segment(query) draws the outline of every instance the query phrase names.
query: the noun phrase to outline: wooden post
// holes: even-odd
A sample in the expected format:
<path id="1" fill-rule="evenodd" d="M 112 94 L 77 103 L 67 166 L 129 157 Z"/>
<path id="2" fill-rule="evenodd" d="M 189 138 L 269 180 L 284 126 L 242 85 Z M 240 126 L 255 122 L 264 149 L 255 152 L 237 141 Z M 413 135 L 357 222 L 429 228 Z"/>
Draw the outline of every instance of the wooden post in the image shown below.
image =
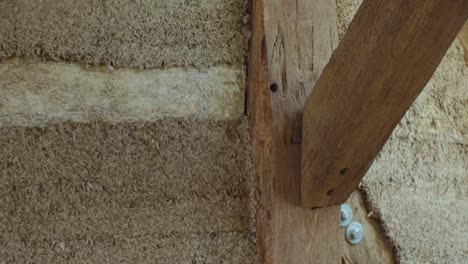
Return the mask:
<path id="1" fill-rule="evenodd" d="M 301 194 L 303 207 L 321 207 L 343 203 L 356 188 L 395 127 L 427 83 L 447 50 L 463 26 L 468 16 L 468 0 L 364 0 L 349 28 L 315 86 L 304 108 L 302 151 Z"/>
<path id="2" fill-rule="evenodd" d="M 302 109 L 312 87 L 329 58 L 337 43 L 335 1 L 309 0 L 290 1 L 286 0 L 253 0 L 251 8 L 252 33 L 249 62 L 248 85 L 248 107 L 255 169 L 258 180 L 257 243 L 260 263 L 296 264 L 305 263 L 340 263 L 343 247 L 341 242 L 344 238 L 339 232 L 339 206 L 315 210 L 300 207 L 300 169 Z"/>

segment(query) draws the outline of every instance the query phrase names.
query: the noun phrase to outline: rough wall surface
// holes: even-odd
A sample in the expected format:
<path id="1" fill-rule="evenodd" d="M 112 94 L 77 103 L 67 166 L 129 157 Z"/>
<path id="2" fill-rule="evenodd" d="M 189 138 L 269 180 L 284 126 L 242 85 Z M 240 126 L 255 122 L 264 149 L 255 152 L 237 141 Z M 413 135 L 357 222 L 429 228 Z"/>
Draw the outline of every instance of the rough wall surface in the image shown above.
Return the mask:
<path id="1" fill-rule="evenodd" d="M 389 237 L 395 243 L 401 263 L 466 263 L 468 248 L 468 204 L 466 200 L 468 192 L 468 69 L 464 64 L 463 51 L 459 43 L 455 41 L 427 86 L 411 108 L 395 131 L 364 179 L 362 187 L 367 194 L 368 201 L 379 214 Z M 337 0 L 340 35 L 341 37 L 362 1 L 356 0 Z"/>
<path id="2" fill-rule="evenodd" d="M 245 60 L 248 38 L 247 0 L 188 0 L 124 1 L 118 0 L 50 1 L 5 0 L 0 3 L 0 183 L 0 263 L 256 263 L 255 224 L 255 182 L 251 164 L 247 124 L 243 116 L 245 84 Z"/>
<path id="3" fill-rule="evenodd" d="M 37 128 L 0 128 L 0 183 L 0 263 L 255 263 L 255 183 L 253 177 L 246 121 L 214 121 L 166 119 L 160 122 L 117 124 L 95 122 L 91 124 L 63 123 Z"/>
<path id="4" fill-rule="evenodd" d="M 254 182 L 247 147 L 247 127 L 242 118 L 244 86 L 244 61 L 247 46 L 246 1 L 237 0 L 103 1 L 18 1 L 0 1 L 0 104 L 0 262 L 111 263 L 256 263 L 253 197 Z M 455 42 L 431 82 L 404 119 L 367 175 L 362 185 L 374 210 L 379 213 L 389 236 L 396 245 L 402 263 L 465 263 L 467 248 L 467 206 L 468 134 L 468 75 L 459 45 Z M 361 2 L 357 0 L 337 0 L 341 37 Z M 74 61 L 82 65 L 106 64 L 106 67 L 80 67 L 62 62 Z M 5 60 L 17 56 L 39 59 Z M 141 70 L 173 65 L 171 69 Z M 43 60 L 63 61 L 57 64 Z"/>
<path id="5" fill-rule="evenodd" d="M 243 64 L 246 53 L 248 25 L 247 0 L 160 0 L 156 1 L 98 0 L 64 0 L 60 1 L 50 0 L 35 1 L 27 0 L 0 0 L 0 59 L 15 57 L 43 57 L 53 60 L 73 61 L 86 65 L 110 64 L 115 67 L 138 68 L 146 68 L 182 66 L 208 66 L 222 64 Z"/>
<path id="6" fill-rule="evenodd" d="M 37 60 L 10 60 L 0 64 L 0 124 L 9 125 L 32 126 L 47 122 L 71 121 L 84 122 L 95 119 L 106 120 L 112 122 L 128 122 L 141 120 L 152 121 L 167 117 L 199 117 L 219 120 L 239 118 L 243 113 L 245 77 L 244 67 L 239 66 L 235 67 L 220 66 L 204 69 L 184 68 L 180 67 L 167 69 L 138 70 L 120 69 L 116 70 L 106 67 L 90 68 L 86 69 L 76 65 L 61 63 L 42 62 Z"/>

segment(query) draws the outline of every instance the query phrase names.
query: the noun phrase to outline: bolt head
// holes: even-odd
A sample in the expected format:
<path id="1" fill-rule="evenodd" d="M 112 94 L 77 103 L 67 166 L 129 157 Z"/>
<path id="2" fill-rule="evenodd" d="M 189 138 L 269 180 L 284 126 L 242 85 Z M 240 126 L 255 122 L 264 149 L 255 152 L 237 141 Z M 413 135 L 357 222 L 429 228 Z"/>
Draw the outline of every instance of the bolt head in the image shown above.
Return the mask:
<path id="1" fill-rule="evenodd" d="M 340 225 L 341 227 L 345 227 L 349 225 L 352 221 L 353 212 L 350 206 L 346 204 L 342 204 L 340 208 L 341 212 L 340 217 Z"/>
<path id="2" fill-rule="evenodd" d="M 358 244 L 361 242 L 364 237 L 364 231 L 363 227 L 360 223 L 356 222 L 352 222 L 347 228 L 346 233 L 346 238 L 348 242 L 354 245 Z"/>
<path id="3" fill-rule="evenodd" d="M 349 219 L 350 217 L 349 213 L 345 211 L 341 211 L 341 221 L 345 221 Z"/>
<path id="4" fill-rule="evenodd" d="M 351 230 L 350 237 L 353 239 L 361 239 L 361 238 L 363 234 L 361 229 L 356 229 L 358 228 Z"/>

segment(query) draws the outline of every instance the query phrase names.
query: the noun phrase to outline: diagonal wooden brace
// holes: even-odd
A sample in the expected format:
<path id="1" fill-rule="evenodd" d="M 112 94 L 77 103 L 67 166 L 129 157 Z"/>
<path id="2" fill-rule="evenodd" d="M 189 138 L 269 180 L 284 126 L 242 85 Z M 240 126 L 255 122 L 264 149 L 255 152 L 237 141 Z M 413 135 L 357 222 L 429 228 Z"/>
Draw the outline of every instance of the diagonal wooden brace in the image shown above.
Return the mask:
<path id="1" fill-rule="evenodd" d="M 303 120 L 301 178 L 301 204 L 306 207 L 321 207 L 340 204 L 346 201 L 351 193 L 355 190 L 375 158 L 400 120 L 430 79 L 445 53 L 468 18 L 468 0 L 365 0 L 362 4 L 343 38 L 313 89 L 305 106 Z"/>

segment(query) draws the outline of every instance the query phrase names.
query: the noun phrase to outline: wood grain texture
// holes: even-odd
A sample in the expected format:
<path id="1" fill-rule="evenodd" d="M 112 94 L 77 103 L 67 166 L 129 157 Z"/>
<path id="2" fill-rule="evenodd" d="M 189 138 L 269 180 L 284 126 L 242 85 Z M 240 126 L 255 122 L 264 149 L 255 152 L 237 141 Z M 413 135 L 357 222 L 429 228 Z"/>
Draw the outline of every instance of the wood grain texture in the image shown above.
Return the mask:
<path id="1" fill-rule="evenodd" d="M 358 191 L 354 191 L 347 202 L 351 207 L 353 211 L 353 221 L 361 223 L 364 230 L 364 238 L 361 243 L 354 245 L 349 244 L 344 238 L 345 236 L 346 229 L 342 228 L 340 232 L 341 240 L 344 248 L 344 252 L 342 258 L 342 264 L 374 263 L 387 264 L 396 263 L 396 259 L 392 245 L 390 243 L 385 236 L 375 213 L 367 211 L 362 194 Z"/>
<path id="2" fill-rule="evenodd" d="M 468 16 L 468 1 L 464 0 L 419 0 L 415 1 L 399 0 L 364 0 L 356 15 L 313 90 L 304 109 L 302 152 L 301 198 L 304 207 L 321 207 L 343 203 L 356 188 L 369 167 L 395 127 L 429 80 L 447 50 L 463 26 Z"/>
<path id="3" fill-rule="evenodd" d="M 339 240 L 343 239 L 339 234 L 339 206 L 313 210 L 300 207 L 300 150 L 302 110 L 307 97 L 321 71 L 326 64 L 337 42 L 335 5 L 334 1 L 302 0 L 295 1 L 277 0 L 253 0 L 251 4 L 251 20 L 252 34 L 250 50 L 248 82 L 248 111 L 250 122 L 254 164 L 258 180 L 257 243 L 260 263 L 340 263 L 343 248 Z M 276 83 L 279 89 L 273 93 L 269 88 L 271 83 Z"/>

